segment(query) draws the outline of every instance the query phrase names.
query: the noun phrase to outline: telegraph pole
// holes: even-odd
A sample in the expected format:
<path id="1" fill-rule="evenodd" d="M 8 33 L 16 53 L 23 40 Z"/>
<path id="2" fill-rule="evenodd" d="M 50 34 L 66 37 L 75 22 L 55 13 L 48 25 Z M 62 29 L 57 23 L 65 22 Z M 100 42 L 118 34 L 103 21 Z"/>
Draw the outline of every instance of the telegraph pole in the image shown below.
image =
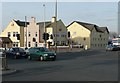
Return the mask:
<path id="1" fill-rule="evenodd" d="M 46 27 L 45 27 L 45 4 L 43 4 L 43 7 L 44 7 L 44 33 L 46 33 Z M 44 39 L 45 47 L 46 47 L 46 38 Z M 46 36 L 45 36 L 46 37 Z"/>
<path id="2" fill-rule="evenodd" d="M 24 49 L 27 49 L 27 16 L 25 16 L 25 21 L 26 33 L 26 48 Z"/>

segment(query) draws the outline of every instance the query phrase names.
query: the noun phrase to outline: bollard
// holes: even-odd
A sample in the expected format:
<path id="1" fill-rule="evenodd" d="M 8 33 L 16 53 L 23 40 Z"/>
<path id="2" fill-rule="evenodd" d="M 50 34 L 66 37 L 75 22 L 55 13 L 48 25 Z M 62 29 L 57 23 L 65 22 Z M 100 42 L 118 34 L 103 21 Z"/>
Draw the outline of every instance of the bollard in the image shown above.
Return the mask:
<path id="1" fill-rule="evenodd" d="M 85 46 L 85 50 L 89 49 L 88 48 L 86 44 Z"/>

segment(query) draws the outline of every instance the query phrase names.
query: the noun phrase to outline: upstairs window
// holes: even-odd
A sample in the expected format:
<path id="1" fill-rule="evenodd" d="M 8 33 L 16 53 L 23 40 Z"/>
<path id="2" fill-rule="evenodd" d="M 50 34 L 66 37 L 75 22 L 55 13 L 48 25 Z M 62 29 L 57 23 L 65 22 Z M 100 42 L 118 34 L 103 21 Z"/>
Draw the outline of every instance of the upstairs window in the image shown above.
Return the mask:
<path id="1" fill-rule="evenodd" d="M 16 33 L 14 32 L 13 32 L 13 36 L 14 38 Z"/>
<path id="2" fill-rule="evenodd" d="M 35 35 L 37 38 L 37 31 Z"/>
<path id="3" fill-rule="evenodd" d="M 28 47 L 31 47 L 31 44 L 32 43 L 28 42 Z"/>
<path id="4" fill-rule="evenodd" d="M 61 27 L 59 30 L 60 31 L 62 31 Z"/>
<path id="5" fill-rule="evenodd" d="M 16 32 L 16 38 L 18 33 L 19 32 Z"/>
<path id="6" fill-rule="evenodd" d="M 12 36 L 11 35 L 10 31 L 9 33 L 8 31 L 8 37 Z"/>
<path id="7" fill-rule="evenodd" d="M 13 32 L 13 37 L 17 37 L 18 32 Z"/>
<path id="8" fill-rule="evenodd" d="M 30 31 L 28 35 L 30 38 Z"/>

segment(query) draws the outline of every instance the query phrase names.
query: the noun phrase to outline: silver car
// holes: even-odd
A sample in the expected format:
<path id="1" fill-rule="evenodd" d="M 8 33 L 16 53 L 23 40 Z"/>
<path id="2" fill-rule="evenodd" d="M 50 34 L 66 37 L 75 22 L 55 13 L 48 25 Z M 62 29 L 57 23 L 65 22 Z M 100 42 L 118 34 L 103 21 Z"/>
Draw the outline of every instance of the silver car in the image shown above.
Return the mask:
<path id="1" fill-rule="evenodd" d="M 106 46 L 106 51 L 118 51 L 120 48 L 115 45 L 110 44 Z"/>

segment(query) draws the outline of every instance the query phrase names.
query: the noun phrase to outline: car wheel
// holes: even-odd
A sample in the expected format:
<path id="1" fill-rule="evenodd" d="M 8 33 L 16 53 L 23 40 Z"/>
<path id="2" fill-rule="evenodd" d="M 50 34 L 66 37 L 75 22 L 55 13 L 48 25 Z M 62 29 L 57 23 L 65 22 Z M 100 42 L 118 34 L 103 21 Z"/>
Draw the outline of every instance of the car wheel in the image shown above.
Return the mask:
<path id="1" fill-rule="evenodd" d="M 28 59 L 31 60 L 32 59 L 31 56 L 28 56 Z"/>
<path id="2" fill-rule="evenodd" d="M 40 56 L 40 61 L 43 61 L 44 60 L 43 56 Z"/>

